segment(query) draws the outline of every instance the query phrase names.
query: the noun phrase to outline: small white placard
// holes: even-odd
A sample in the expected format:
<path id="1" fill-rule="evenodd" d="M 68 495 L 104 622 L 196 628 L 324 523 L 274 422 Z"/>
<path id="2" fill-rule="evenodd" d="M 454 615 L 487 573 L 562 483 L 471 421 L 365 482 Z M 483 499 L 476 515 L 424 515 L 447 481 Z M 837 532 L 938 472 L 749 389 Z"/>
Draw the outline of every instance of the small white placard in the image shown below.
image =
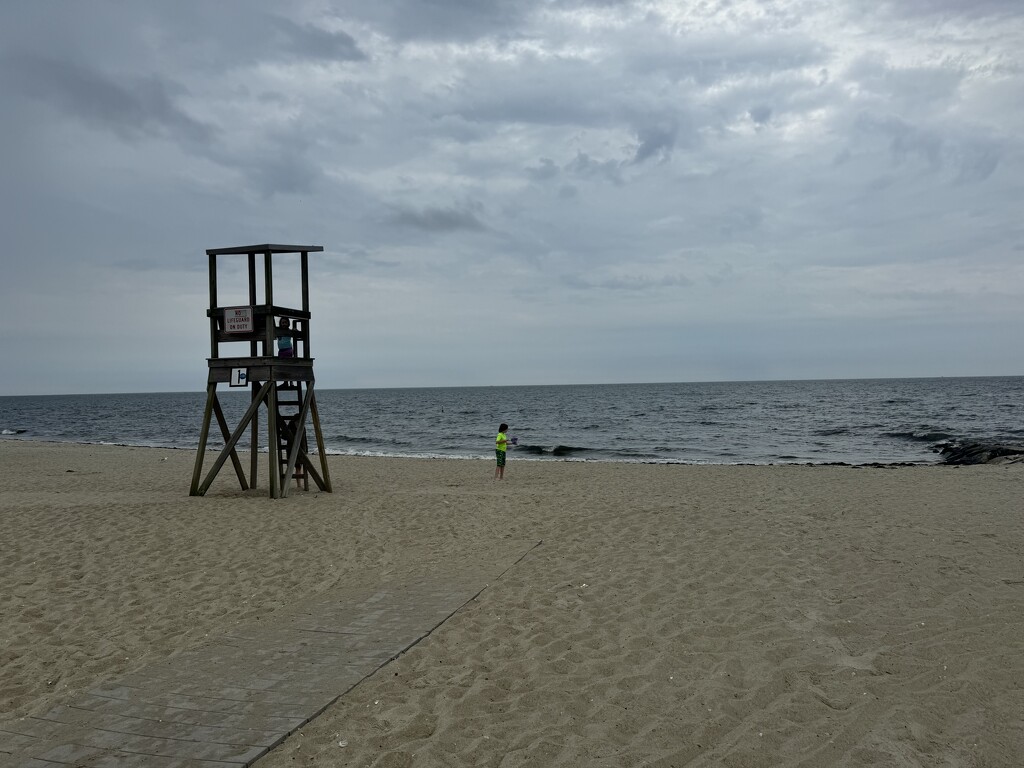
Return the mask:
<path id="1" fill-rule="evenodd" d="M 250 305 L 240 307 L 226 307 L 224 310 L 224 331 L 228 333 L 250 333 L 254 331 L 253 316 L 253 309 Z"/>
<path id="2" fill-rule="evenodd" d="M 232 368 L 231 371 L 230 387 L 243 387 L 248 385 L 248 375 L 247 368 Z"/>

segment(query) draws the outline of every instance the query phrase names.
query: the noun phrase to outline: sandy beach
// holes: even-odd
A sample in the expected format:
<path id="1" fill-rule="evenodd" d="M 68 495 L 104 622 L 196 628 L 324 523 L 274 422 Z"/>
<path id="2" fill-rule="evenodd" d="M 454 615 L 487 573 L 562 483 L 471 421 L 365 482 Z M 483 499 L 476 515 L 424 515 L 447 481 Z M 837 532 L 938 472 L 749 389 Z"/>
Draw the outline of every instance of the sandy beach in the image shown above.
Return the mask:
<path id="1" fill-rule="evenodd" d="M 1012 766 L 1024 755 L 1024 465 L 960 467 L 702 466 L 510 461 L 505 482 L 494 482 L 490 462 L 330 457 L 335 494 L 307 492 L 272 501 L 264 489 L 241 493 L 230 471 L 223 471 L 205 498 L 187 496 L 194 454 L 188 451 L 1 441 L 0 472 L 0 714 L 5 718 L 43 712 L 102 680 L 171 656 L 256 617 L 271 624 L 280 608 L 321 593 L 495 563 L 518 551 L 530 553 L 422 642 L 366 680 L 256 764 L 261 768 L 292 766 Z"/>

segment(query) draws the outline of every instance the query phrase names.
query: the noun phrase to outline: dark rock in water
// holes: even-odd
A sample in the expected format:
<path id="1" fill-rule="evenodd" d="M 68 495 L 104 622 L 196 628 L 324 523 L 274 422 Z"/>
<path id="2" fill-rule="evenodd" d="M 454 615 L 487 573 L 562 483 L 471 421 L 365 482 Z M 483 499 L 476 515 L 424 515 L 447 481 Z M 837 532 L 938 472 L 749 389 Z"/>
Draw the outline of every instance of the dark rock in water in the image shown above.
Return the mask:
<path id="1" fill-rule="evenodd" d="M 993 444 L 976 442 L 944 442 L 936 445 L 933 450 L 940 453 L 943 457 L 940 463 L 947 465 L 970 465 L 996 463 L 1009 463 L 1024 462 L 1024 446 L 1017 446 Z"/>

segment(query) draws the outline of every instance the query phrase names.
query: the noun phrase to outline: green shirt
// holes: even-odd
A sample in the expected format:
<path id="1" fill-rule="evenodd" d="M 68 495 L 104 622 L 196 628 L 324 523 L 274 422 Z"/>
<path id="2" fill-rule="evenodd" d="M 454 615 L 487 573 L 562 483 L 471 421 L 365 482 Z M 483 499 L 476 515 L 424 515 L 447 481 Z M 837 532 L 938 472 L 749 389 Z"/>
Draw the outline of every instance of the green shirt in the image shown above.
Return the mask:
<path id="1" fill-rule="evenodd" d="M 507 437 L 505 433 L 499 432 L 496 437 L 496 450 L 504 452 L 507 450 Z"/>

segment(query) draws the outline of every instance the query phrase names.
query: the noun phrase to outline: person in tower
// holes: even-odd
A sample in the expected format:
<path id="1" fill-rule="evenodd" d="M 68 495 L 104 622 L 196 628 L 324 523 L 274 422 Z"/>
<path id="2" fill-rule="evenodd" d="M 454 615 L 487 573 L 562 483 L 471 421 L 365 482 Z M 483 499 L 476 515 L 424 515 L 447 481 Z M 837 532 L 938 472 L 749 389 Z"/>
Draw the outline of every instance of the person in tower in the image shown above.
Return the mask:
<path id="1" fill-rule="evenodd" d="M 279 330 L 289 332 L 285 335 L 279 335 L 277 339 L 278 352 L 278 356 L 284 358 L 290 358 L 294 356 L 293 339 L 290 332 L 291 330 L 290 319 L 282 317 L 279 323 Z"/>

